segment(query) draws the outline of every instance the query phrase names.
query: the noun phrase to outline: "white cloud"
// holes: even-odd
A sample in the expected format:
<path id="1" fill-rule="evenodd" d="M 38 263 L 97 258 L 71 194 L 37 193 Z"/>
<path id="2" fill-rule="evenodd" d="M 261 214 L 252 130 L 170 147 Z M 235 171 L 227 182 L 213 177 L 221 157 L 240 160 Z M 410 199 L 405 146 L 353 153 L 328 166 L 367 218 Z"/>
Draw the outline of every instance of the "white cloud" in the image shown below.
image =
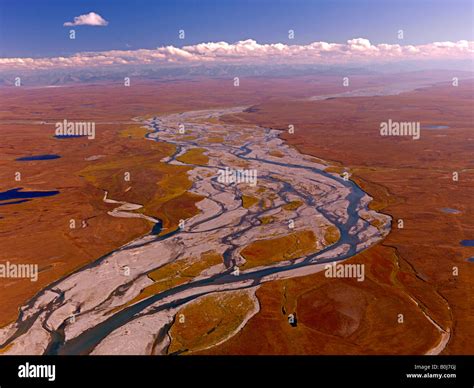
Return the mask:
<path id="1" fill-rule="evenodd" d="M 368 39 L 358 38 L 349 40 L 345 43 L 314 42 L 308 45 L 262 44 L 250 39 L 231 44 L 223 41 L 204 43 L 182 47 L 166 46 L 155 49 L 121 50 L 116 50 L 97 52 L 84 52 L 65 57 L 29 58 L 0 58 L 0 70 L 17 69 L 36 69 L 73 68 L 116 65 L 165 64 L 210 63 L 249 64 L 263 64 L 267 63 L 290 64 L 334 64 L 383 63 L 392 61 L 411 60 L 456 59 L 474 59 L 474 42 L 463 40 L 455 42 L 437 42 L 421 45 L 378 44 L 374 45 Z"/>
<path id="2" fill-rule="evenodd" d="M 94 12 L 90 12 L 90 13 L 82 15 L 75 17 L 73 22 L 66 22 L 62 25 L 67 26 L 78 26 L 82 25 L 97 26 L 106 26 L 108 25 L 108 21 L 107 21 L 98 14 Z"/>

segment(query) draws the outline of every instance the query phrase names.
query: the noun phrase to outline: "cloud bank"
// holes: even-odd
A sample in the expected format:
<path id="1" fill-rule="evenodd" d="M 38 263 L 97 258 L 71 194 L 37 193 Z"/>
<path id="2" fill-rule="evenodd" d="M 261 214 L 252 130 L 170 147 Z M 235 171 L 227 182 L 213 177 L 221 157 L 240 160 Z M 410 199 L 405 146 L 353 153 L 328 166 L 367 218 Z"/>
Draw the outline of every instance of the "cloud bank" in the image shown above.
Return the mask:
<path id="1" fill-rule="evenodd" d="M 90 13 L 82 15 L 75 17 L 74 18 L 73 22 L 66 22 L 62 25 L 65 26 L 78 26 L 82 25 L 95 26 L 106 26 L 108 25 L 108 21 L 107 21 L 98 14 L 94 12 L 90 12 Z"/>
<path id="2" fill-rule="evenodd" d="M 263 64 L 267 63 L 276 64 L 342 64 L 383 63 L 410 60 L 429 60 L 474 59 L 474 41 L 461 40 L 456 42 L 435 42 L 422 45 L 372 44 L 369 40 L 362 38 L 356 38 L 343 43 L 314 42 L 306 45 L 289 45 L 280 43 L 270 44 L 262 44 L 250 39 L 230 44 L 226 42 L 217 42 L 203 43 L 182 47 L 166 46 L 155 49 L 121 50 L 116 50 L 97 52 L 84 52 L 65 57 L 29 58 L 0 58 L 0 70 L 23 70 L 97 67 L 119 65 L 211 64 Z"/>

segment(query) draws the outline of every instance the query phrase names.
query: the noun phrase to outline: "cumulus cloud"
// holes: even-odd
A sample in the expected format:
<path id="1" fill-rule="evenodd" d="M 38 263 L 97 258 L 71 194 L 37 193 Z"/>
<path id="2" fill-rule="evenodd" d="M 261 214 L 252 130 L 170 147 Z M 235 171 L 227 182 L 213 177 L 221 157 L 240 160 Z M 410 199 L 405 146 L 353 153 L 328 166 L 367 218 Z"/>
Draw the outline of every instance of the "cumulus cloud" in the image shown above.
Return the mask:
<path id="1" fill-rule="evenodd" d="M 115 50 L 99 52 L 84 52 L 65 57 L 31 58 L 0 58 L 0 70 L 11 69 L 43 69 L 92 67 L 113 65 L 170 64 L 213 63 L 242 64 L 353 64 L 374 62 L 378 63 L 407 60 L 462 59 L 473 59 L 474 49 L 474 42 L 465 40 L 454 42 L 437 42 L 421 45 L 378 44 L 374 45 L 369 40 L 362 38 L 356 38 L 343 43 L 314 42 L 306 45 L 288 45 L 280 43 L 270 44 L 262 44 L 250 39 L 231 44 L 223 41 L 196 44 L 182 47 L 166 46 L 155 49 L 121 50 Z"/>
<path id="2" fill-rule="evenodd" d="M 90 13 L 74 17 L 74 18 L 73 22 L 66 22 L 62 25 L 67 26 L 78 26 L 82 25 L 97 26 L 106 26 L 108 25 L 108 21 L 107 21 L 98 14 L 94 12 L 90 12 Z"/>

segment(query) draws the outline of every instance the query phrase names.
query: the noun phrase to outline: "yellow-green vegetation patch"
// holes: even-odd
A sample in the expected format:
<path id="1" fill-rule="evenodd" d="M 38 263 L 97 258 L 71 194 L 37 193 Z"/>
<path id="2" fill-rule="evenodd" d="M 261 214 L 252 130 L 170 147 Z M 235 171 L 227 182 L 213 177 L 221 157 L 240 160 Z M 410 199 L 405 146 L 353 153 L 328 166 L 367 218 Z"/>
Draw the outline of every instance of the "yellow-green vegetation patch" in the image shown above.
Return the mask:
<path id="1" fill-rule="evenodd" d="M 184 153 L 184 154 L 176 158 L 179 161 L 183 163 L 188 164 L 205 165 L 209 162 L 208 156 L 203 153 L 207 150 L 201 148 L 192 148 Z"/>
<path id="2" fill-rule="evenodd" d="M 149 273 L 149 277 L 156 282 L 160 282 L 170 278 L 184 277 L 185 278 L 193 278 L 200 274 L 203 270 L 223 262 L 222 256 L 216 252 L 212 251 L 202 253 L 200 259 L 185 259 L 176 261 L 159 268 L 154 271 Z"/>
<path id="3" fill-rule="evenodd" d="M 259 202 L 259 199 L 251 196 L 243 195 L 242 196 L 242 206 L 247 209 L 251 208 L 253 206 Z"/>
<path id="4" fill-rule="evenodd" d="M 210 117 L 200 118 L 193 120 L 194 122 L 199 123 L 207 123 L 217 125 L 222 124 L 219 117 L 217 116 L 213 117 Z"/>
<path id="5" fill-rule="evenodd" d="M 112 159 L 92 163 L 80 171 L 79 175 L 95 186 L 101 188 L 108 188 L 108 192 L 114 193 L 114 191 L 122 192 L 125 188 L 130 186 L 130 182 L 127 182 L 124 178 L 124 172 L 129 173 L 132 178 L 143 176 L 149 176 L 149 180 L 142 180 L 140 184 L 144 185 L 148 183 L 152 177 L 158 178 L 162 175 L 162 171 L 167 169 L 169 165 L 159 162 L 163 157 L 171 155 L 174 151 L 175 147 L 164 143 L 151 143 L 153 155 L 143 155 L 126 153 Z"/>
<path id="6" fill-rule="evenodd" d="M 149 131 L 145 128 L 142 126 L 136 125 L 132 125 L 134 126 L 129 126 L 125 129 L 121 131 L 120 130 L 119 136 L 122 137 L 130 138 L 135 139 L 143 139 L 145 136 Z"/>
<path id="7" fill-rule="evenodd" d="M 269 224 L 274 222 L 275 218 L 272 216 L 263 216 L 259 218 L 259 219 L 263 225 Z"/>
<path id="8" fill-rule="evenodd" d="M 282 206 L 283 209 L 286 210 L 290 211 L 298 209 L 299 207 L 303 205 L 303 202 L 298 200 L 294 200 Z"/>
<path id="9" fill-rule="evenodd" d="M 209 137 L 205 140 L 209 143 L 222 143 L 224 142 L 224 138 L 221 136 L 212 136 L 210 137 Z"/>
<path id="10" fill-rule="evenodd" d="M 340 238 L 340 232 L 338 228 L 332 225 L 331 225 L 326 228 L 324 236 L 327 245 L 330 245 L 336 243 Z"/>
<path id="11" fill-rule="evenodd" d="M 305 230 L 292 233 L 286 236 L 270 239 L 258 240 L 245 247 L 240 253 L 246 261 L 241 269 L 247 269 L 259 266 L 268 265 L 277 262 L 289 260 L 297 258 L 316 252 L 316 238 L 314 234 L 311 230 Z"/>
<path id="12" fill-rule="evenodd" d="M 96 162 L 92 163 L 78 173 L 96 187 L 107 189 L 110 198 L 144 205 L 136 211 L 162 219 L 164 229 L 162 233 L 166 233 L 178 225 L 179 220 L 195 215 L 199 211 L 195 206 L 196 202 L 200 201 L 203 197 L 188 192 L 192 185 L 187 173 L 192 167 L 172 165 L 160 162 L 163 157 L 172 155 L 177 147 L 166 143 L 156 142 L 146 142 L 146 149 L 138 148 L 142 152 L 125 153 L 111 160 Z M 124 172 L 128 173 L 131 179 L 128 183 L 124 178 Z M 140 139 L 137 143 L 143 147 L 144 140 Z"/>
<path id="13" fill-rule="evenodd" d="M 379 229 L 384 225 L 379 219 L 375 218 L 370 221 L 370 223 L 371 225 L 378 229 Z"/>
<path id="14" fill-rule="evenodd" d="M 181 259 L 167 264 L 149 273 L 148 276 L 154 283 L 146 287 L 134 298 L 125 304 L 124 306 L 128 306 L 148 297 L 190 281 L 197 276 L 203 271 L 215 265 L 223 263 L 223 259 L 221 255 L 213 251 L 209 251 L 202 254 L 200 259 L 190 258 Z"/>
<path id="15" fill-rule="evenodd" d="M 365 213 L 363 214 L 361 214 L 361 218 L 370 223 L 370 225 L 374 226 L 375 228 L 379 229 L 384 226 L 384 223 L 379 219 L 374 217 L 370 217 L 370 215 Z"/>
<path id="16" fill-rule="evenodd" d="M 197 213 L 196 203 L 203 199 L 203 196 L 186 191 L 181 194 L 182 195 L 177 196 L 162 204 L 159 208 L 159 214 L 162 215 L 163 227 L 166 233 L 173 231 L 179 227 L 179 220 L 191 218 L 193 216 Z"/>
<path id="17" fill-rule="evenodd" d="M 208 295 L 188 304 L 178 311 L 176 318 L 169 332 L 171 339 L 170 345 L 168 349 L 168 353 L 183 352 L 191 352 L 206 349 L 226 339 L 232 333 L 238 329 L 249 313 L 253 311 L 255 307 L 255 303 L 248 291 L 229 291 L 223 293 Z"/>
<path id="18" fill-rule="evenodd" d="M 185 135 L 180 138 L 180 140 L 187 141 L 192 141 L 197 139 L 197 137 L 192 135 Z"/>

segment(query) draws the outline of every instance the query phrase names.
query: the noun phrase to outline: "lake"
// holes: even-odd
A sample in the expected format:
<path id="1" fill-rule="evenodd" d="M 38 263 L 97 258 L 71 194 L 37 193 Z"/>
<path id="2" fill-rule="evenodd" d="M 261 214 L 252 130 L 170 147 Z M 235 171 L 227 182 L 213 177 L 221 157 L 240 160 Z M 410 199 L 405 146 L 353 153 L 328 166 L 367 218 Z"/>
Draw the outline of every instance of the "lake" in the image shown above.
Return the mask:
<path id="1" fill-rule="evenodd" d="M 22 191 L 21 192 L 22 188 L 17 188 L 9 190 L 0 193 L 0 201 L 15 200 L 20 199 L 28 199 L 40 197 L 46 197 L 56 195 L 60 192 L 56 190 L 50 191 Z M 3 205 L 18 203 L 22 202 L 16 201 L 17 202 L 3 203 Z"/>
<path id="2" fill-rule="evenodd" d="M 450 208 L 442 208 L 441 211 L 445 212 L 444 213 L 455 214 L 459 214 L 462 212 L 456 209 Z"/>
<path id="3" fill-rule="evenodd" d="M 60 158 L 60 156 L 55 154 L 45 154 L 43 155 L 37 155 L 22 157 L 15 159 L 17 161 L 29 161 L 48 160 L 56 159 Z"/>

